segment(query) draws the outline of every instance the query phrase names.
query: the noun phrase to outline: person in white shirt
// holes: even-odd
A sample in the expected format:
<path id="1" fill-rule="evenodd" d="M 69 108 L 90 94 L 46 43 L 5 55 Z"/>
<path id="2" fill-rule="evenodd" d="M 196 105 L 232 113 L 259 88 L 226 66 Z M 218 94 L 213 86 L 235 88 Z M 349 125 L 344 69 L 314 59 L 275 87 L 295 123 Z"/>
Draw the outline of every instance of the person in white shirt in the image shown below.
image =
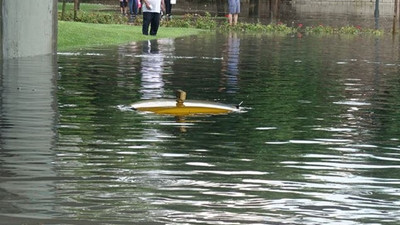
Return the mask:
<path id="1" fill-rule="evenodd" d="M 164 0 L 143 0 L 144 5 L 142 6 L 143 16 L 143 21 L 142 32 L 145 36 L 149 34 L 149 24 L 150 26 L 150 35 L 156 36 L 159 27 L 161 14 L 161 10 L 165 12 L 165 5 Z"/>

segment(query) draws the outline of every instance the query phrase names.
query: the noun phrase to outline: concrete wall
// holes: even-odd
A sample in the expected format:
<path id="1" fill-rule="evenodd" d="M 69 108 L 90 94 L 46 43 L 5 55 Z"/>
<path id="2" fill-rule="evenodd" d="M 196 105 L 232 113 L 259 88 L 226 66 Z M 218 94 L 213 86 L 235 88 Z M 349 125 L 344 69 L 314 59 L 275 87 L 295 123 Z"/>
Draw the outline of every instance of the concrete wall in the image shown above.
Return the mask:
<path id="1" fill-rule="evenodd" d="M 292 0 L 291 5 L 295 8 L 297 12 L 302 13 L 315 13 L 342 14 L 365 15 L 374 15 L 375 5 L 375 0 Z M 394 0 L 379 0 L 379 7 L 380 15 L 393 15 L 394 11 Z"/>
<path id="2" fill-rule="evenodd" d="M 241 17 L 252 17 L 257 16 L 262 17 L 270 17 L 270 10 L 273 10 L 277 3 L 279 3 L 277 7 L 279 10 L 281 15 L 289 15 L 294 13 L 305 14 L 316 14 L 320 15 L 324 13 L 331 15 L 339 14 L 341 15 L 346 14 L 356 16 L 374 16 L 375 4 L 376 0 L 241 0 Z M 173 8 L 173 13 L 177 14 L 192 13 L 199 13 L 210 12 L 213 14 L 223 15 L 227 13 L 227 0 L 177 0 L 177 4 Z M 394 6 L 394 0 L 379 0 L 379 7 L 380 15 L 386 17 L 393 16 Z M 104 1 L 106 2 L 110 5 L 110 1 Z M 90 0 L 91 3 L 97 0 Z"/>
<path id="3" fill-rule="evenodd" d="M 57 33 L 57 0 L 4 0 L 0 0 L 1 16 L 1 29 L 0 33 L 1 43 L 1 57 L 5 59 L 48 54 L 52 54 L 56 53 Z"/>

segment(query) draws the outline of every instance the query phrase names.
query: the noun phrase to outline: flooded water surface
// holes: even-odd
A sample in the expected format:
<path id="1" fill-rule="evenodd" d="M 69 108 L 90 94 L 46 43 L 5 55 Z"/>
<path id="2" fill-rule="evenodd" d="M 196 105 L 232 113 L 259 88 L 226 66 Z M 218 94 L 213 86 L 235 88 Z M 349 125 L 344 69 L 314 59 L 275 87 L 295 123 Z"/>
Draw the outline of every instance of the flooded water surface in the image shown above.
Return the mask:
<path id="1" fill-rule="evenodd" d="M 59 53 L 56 60 L 44 57 L 23 59 L 3 63 L 1 84 L 0 167 L 0 224 L 349 224 L 400 224 L 400 110 L 399 43 L 388 37 L 334 36 L 292 36 L 241 34 L 205 34 L 172 40 L 164 39 Z M 176 89 L 186 90 L 188 99 L 215 101 L 234 105 L 242 102 L 243 112 L 221 115 L 176 117 L 137 112 L 129 109 L 129 104 L 143 99 L 174 98 Z"/>

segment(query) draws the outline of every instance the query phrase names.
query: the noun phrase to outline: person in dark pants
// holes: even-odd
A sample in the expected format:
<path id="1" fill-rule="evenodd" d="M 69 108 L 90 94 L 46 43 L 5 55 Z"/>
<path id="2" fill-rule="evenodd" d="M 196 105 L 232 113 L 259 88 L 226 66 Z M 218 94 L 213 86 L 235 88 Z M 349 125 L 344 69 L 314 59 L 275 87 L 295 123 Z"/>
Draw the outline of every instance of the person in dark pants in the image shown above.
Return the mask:
<path id="1" fill-rule="evenodd" d="M 150 27 L 150 35 L 156 36 L 159 27 L 161 14 L 161 10 L 165 11 L 165 5 L 164 0 L 144 0 L 143 2 L 144 4 L 142 8 L 143 12 L 143 21 L 142 32 L 145 36 L 149 34 L 149 25 Z"/>
<path id="2" fill-rule="evenodd" d="M 129 14 L 130 12 L 129 22 L 131 22 L 131 23 L 135 20 L 136 16 L 138 13 L 138 2 L 136 2 L 141 0 L 129 0 L 128 4 L 129 6 Z"/>
<path id="3" fill-rule="evenodd" d="M 171 19 L 171 13 L 172 7 L 171 0 L 164 0 L 165 2 L 165 6 L 167 19 Z"/>

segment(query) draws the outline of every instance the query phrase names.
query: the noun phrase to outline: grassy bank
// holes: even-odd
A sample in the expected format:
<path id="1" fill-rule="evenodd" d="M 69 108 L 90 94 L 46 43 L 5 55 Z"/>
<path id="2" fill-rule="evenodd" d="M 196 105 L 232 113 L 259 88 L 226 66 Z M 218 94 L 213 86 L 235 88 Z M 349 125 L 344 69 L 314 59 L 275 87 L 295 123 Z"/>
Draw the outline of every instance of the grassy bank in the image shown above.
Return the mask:
<path id="1" fill-rule="evenodd" d="M 59 21 L 58 24 L 58 51 L 63 51 L 86 47 L 102 45 L 111 45 L 131 42 L 134 41 L 140 41 L 157 38 L 174 38 L 178 37 L 198 34 L 204 30 L 190 28 L 180 28 L 164 27 L 160 28 L 156 37 L 142 35 L 141 28 L 140 26 L 133 26 L 113 24 L 97 24 L 73 22 Z"/>
<path id="2" fill-rule="evenodd" d="M 142 20 L 141 15 L 136 19 L 133 26 L 127 24 L 129 18 L 119 15 L 118 7 L 107 5 L 81 4 L 81 9 L 74 21 L 72 8 L 73 4 L 68 4 L 63 18 L 60 11 L 61 6 L 59 3 L 59 17 L 58 50 L 63 51 L 78 48 L 100 45 L 112 45 L 136 41 L 147 40 L 153 38 L 174 38 L 189 35 L 194 35 L 206 30 L 213 31 L 218 30 L 224 32 L 232 32 L 279 34 L 306 35 L 372 35 L 379 36 L 384 34 L 383 30 L 378 30 L 349 25 L 342 27 L 335 27 L 319 25 L 317 26 L 304 26 L 300 24 L 289 26 L 280 22 L 266 25 L 259 23 L 240 23 L 236 26 L 230 26 L 217 17 L 213 17 L 208 13 L 202 16 L 197 14 L 187 14 L 179 17 L 175 17 L 171 21 L 162 20 L 160 29 L 156 37 L 141 35 L 141 28 Z"/>
<path id="3" fill-rule="evenodd" d="M 93 46 L 112 45 L 158 38 L 174 38 L 178 37 L 198 34 L 205 31 L 201 29 L 182 27 L 160 27 L 159 31 L 156 37 L 142 35 L 141 26 L 142 21 L 139 17 L 135 22 L 135 26 L 127 25 L 127 17 L 121 17 L 119 13 L 119 3 L 117 0 L 114 5 L 88 4 L 84 3 L 80 4 L 80 10 L 78 14 L 78 22 L 72 22 L 73 14 L 73 3 L 67 3 L 66 8 L 65 19 L 70 21 L 61 21 L 61 15 L 62 3 L 58 4 L 59 17 L 58 28 L 58 51 L 65 51 Z"/>

